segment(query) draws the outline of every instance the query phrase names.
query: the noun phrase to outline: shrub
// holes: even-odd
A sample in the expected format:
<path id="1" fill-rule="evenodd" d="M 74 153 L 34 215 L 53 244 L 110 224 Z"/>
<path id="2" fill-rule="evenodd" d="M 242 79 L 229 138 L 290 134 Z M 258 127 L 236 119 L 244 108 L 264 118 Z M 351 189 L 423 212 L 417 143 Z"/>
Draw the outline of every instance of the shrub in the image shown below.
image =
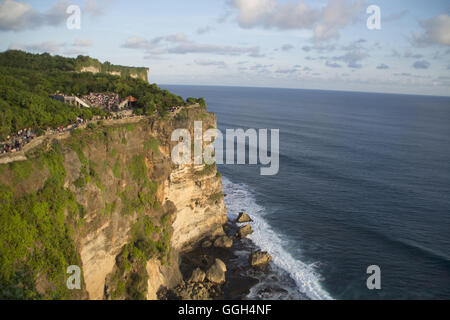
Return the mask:
<path id="1" fill-rule="evenodd" d="M 117 158 L 113 166 L 112 170 L 114 175 L 117 179 L 121 179 L 122 175 L 122 166 L 119 158 Z"/>
<path id="2" fill-rule="evenodd" d="M 33 171 L 33 165 L 31 160 L 26 160 L 28 161 L 18 161 L 11 163 L 10 164 L 10 168 L 14 175 L 17 182 L 28 178 Z"/>
<path id="3" fill-rule="evenodd" d="M 151 139 L 145 142 L 144 145 L 144 149 L 145 151 L 152 150 L 155 155 L 159 155 L 159 148 L 160 144 L 159 140 L 155 138 L 151 138 Z"/>

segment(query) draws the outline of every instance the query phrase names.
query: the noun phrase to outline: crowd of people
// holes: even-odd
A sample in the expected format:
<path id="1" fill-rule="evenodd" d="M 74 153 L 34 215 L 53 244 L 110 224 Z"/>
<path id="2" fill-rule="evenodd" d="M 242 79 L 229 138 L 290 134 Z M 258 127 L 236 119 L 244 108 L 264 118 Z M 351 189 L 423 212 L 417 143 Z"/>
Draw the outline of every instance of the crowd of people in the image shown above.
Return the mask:
<path id="1" fill-rule="evenodd" d="M 87 103 L 93 107 L 95 107 L 110 111 L 114 110 L 114 108 L 118 106 L 120 102 L 120 98 L 118 94 L 96 93 L 90 93 L 90 94 L 82 97 L 82 101 L 83 100 Z"/>
<path id="2" fill-rule="evenodd" d="M 8 136 L 5 142 L 0 142 L 0 154 L 12 153 L 21 151 L 25 145 L 29 143 L 38 136 L 31 128 L 25 128 L 27 129 L 19 130 L 16 134 Z M 91 94 L 82 98 L 94 107 L 113 109 L 113 107 L 118 105 L 120 99 L 118 94 L 95 94 L 91 93 Z M 76 122 L 65 127 L 60 125 L 56 128 L 47 128 L 44 135 L 49 135 L 58 134 L 73 130 L 81 126 L 87 125 L 88 121 L 82 118 L 78 117 Z M 104 120 L 117 120 L 136 117 L 130 110 L 117 112 L 109 112 L 107 116 L 94 116 L 92 120 L 93 122 Z M 182 106 L 175 106 L 170 108 L 170 112 L 173 113 L 182 108 Z"/>
<path id="3" fill-rule="evenodd" d="M 11 152 L 12 153 L 19 151 L 23 148 L 23 146 L 30 142 L 34 139 L 36 135 L 32 130 L 31 128 L 25 128 L 27 129 L 20 130 L 15 134 L 11 135 L 7 137 L 6 141 L 0 144 L 0 153 L 2 154 Z"/>
<path id="4" fill-rule="evenodd" d="M 172 107 L 168 110 L 172 113 L 173 113 L 182 108 L 182 106 L 173 106 L 175 107 Z"/>

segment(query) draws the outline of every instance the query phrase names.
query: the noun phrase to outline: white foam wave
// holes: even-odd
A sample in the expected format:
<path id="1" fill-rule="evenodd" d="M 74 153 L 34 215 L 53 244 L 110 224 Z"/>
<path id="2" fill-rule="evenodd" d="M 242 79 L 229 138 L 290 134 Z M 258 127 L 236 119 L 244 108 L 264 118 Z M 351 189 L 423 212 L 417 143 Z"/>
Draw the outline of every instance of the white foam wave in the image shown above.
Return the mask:
<path id="1" fill-rule="evenodd" d="M 254 233 L 248 237 L 256 246 L 272 255 L 274 264 L 280 268 L 286 271 L 295 282 L 300 292 L 306 295 L 308 298 L 316 300 L 326 300 L 332 298 L 322 287 L 319 282 L 320 277 L 314 270 L 314 265 L 310 265 L 296 259 L 288 252 L 283 249 L 286 242 L 282 240 L 278 234 L 274 232 L 270 226 L 263 218 L 266 213 L 265 209 L 256 203 L 255 199 L 248 186 L 241 184 L 235 184 L 225 177 L 223 177 L 223 188 L 226 195 L 225 200 L 229 218 L 233 220 L 237 218 L 240 211 L 244 211 L 251 215 L 253 220 L 252 226 Z"/>

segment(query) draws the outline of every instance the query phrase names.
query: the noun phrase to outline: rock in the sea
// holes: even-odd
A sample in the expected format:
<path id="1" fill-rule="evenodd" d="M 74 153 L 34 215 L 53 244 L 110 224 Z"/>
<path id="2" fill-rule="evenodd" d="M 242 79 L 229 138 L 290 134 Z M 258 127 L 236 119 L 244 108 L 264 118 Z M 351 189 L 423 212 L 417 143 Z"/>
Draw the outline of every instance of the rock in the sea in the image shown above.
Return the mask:
<path id="1" fill-rule="evenodd" d="M 250 226 L 249 224 L 242 227 L 237 231 L 236 236 L 242 239 L 253 233 L 253 231 L 251 225 Z"/>
<path id="2" fill-rule="evenodd" d="M 212 283 L 221 284 L 225 282 L 225 278 L 226 266 L 224 262 L 219 259 L 216 259 L 215 263 L 209 268 L 206 274 L 206 278 Z"/>
<path id="3" fill-rule="evenodd" d="M 233 243 L 233 241 L 230 237 L 226 236 L 220 236 L 222 237 L 218 237 L 214 242 L 214 246 L 217 247 L 224 248 L 228 248 L 232 247 Z"/>
<path id="4" fill-rule="evenodd" d="M 249 257 L 249 264 L 253 267 L 257 267 L 266 265 L 272 260 L 272 256 L 269 253 L 261 251 L 259 251 L 252 253 Z"/>
<path id="5" fill-rule="evenodd" d="M 192 273 L 191 278 L 190 276 L 189 282 L 203 282 L 206 276 L 205 272 L 200 269 L 201 268 L 196 268 Z"/>
<path id="6" fill-rule="evenodd" d="M 216 258 L 215 260 L 215 264 L 224 272 L 228 271 L 227 270 L 225 263 L 221 260 Z"/>
<path id="7" fill-rule="evenodd" d="M 253 221 L 248 214 L 244 212 L 240 212 L 238 217 L 236 221 L 236 222 L 241 223 L 251 222 Z"/>

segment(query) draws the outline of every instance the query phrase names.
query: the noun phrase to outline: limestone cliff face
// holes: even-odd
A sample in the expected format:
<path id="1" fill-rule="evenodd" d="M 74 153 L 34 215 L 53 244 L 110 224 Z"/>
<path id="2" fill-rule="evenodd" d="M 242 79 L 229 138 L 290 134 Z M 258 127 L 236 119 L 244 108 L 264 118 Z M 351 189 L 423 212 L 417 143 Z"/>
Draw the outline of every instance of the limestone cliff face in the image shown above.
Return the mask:
<path id="1" fill-rule="evenodd" d="M 132 161 L 129 157 L 133 154 L 144 154 L 147 172 L 150 180 L 158 182 L 157 198 L 164 208 L 166 203 L 172 203 L 176 209 L 171 219 L 172 234 L 170 243 L 171 253 L 168 263 L 163 265 L 158 259 L 150 259 L 147 263 L 146 269 L 148 276 L 147 299 L 155 299 L 160 286 L 173 287 L 182 280 L 178 267 L 178 252 L 195 244 L 200 239 L 207 236 L 223 233 L 222 225 L 226 222 L 226 210 L 222 194 L 222 180 L 215 168 L 208 168 L 204 165 L 186 165 L 178 166 L 172 163 L 170 156 L 171 149 L 176 143 L 170 141 L 170 134 L 175 127 L 182 127 L 193 131 L 193 122 L 199 110 L 191 110 L 187 118 L 181 121 L 150 121 L 146 119 L 136 124 L 132 131 L 123 132 L 115 138 L 119 141 L 126 140 L 127 144 L 116 145 L 119 157 L 125 159 L 125 163 Z M 129 241 L 131 228 L 137 217 L 135 213 L 125 217 L 119 211 L 121 203 L 108 219 L 104 219 L 100 213 L 102 209 L 102 191 L 94 186 L 88 194 L 78 195 L 77 198 L 89 208 L 86 218 L 87 231 L 78 239 L 87 293 L 91 299 L 104 299 L 105 279 L 113 271 L 117 257 L 123 247 Z M 110 175 L 105 181 L 105 189 L 109 190 L 106 202 L 113 202 L 118 191 L 126 189 L 132 182 L 125 176 L 119 181 Z M 89 159 L 106 156 L 108 151 L 99 146 L 92 146 L 88 148 Z M 151 139 L 159 140 L 158 153 L 156 157 L 154 150 L 150 152 L 145 150 L 145 145 Z M 209 114 L 204 120 L 204 128 L 215 125 L 215 115 Z M 77 164 L 68 171 L 77 172 Z M 147 214 L 151 216 L 158 215 L 150 210 Z"/>
<path id="2" fill-rule="evenodd" d="M 189 246 L 206 234 L 219 234 L 223 233 L 222 226 L 226 221 L 226 210 L 222 197 L 218 200 L 211 199 L 212 196 L 222 193 L 222 183 L 220 178 L 216 177 L 216 171 L 214 170 L 209 173 L 195 175 L 205 170 L 204 166 L 194 168 L 185 166 L 176 169 L 171 172 L 169 179 L 165 181 L 164 187 L 166 199 L 172 201 L 178 209 L 174 223 L 173 222 L 174 234 L 172 240 L 172 244 L 174 248 L 179 249 Z"/>
<path id="3" fill-rule="evenodd" d="M 116 121 L 106 121 L 93 128 L 81 130 L 65 136 L 44 138 L 35 155 L 29 153 L 25 154 L 32 163 L 39 163 L 41 155 L 57 145 L 60 151 L 65 173 L 63 188 L 73 196 L 82 213 L 74 217 L 67 210 L 66 219 L 73 229 L 73 239 L 79 258 L 84 279 L 83 283 L 84 297 L 91 299 L 118 299 L 126 297 L 127 286 L 138 272 L 142 280 L 131 291 L 145 290 L 143 298 L 154 299 L 161 286 L 173 287 L 182 280 L 178 262 L 178 252 L 196 244 L 201 238 L 223 233 L 222 225 L 226 222 L 226 211 L 222 191 L 222 182 L 215 166 L 197 165 L 187 165 L 179 166 L 173 163 L 170 156 L 173 148 L 178 142 L 171 142 L 171 132 L 177 128 L 185 128 L 193 132 L 194 120 L 201 119 L 205 130 L 216 125 L 216 117 L 202 108 L 189 108 L 181 115 L 158 119 L 142 117 Z M 31 192 L 38 192 L 49 178 L 52 169 L 30 164 L 33 169 L 25 178 L 15 179 L 14 173 L 7 167 L 0 176 L 0 184 L 10 184 L 17 196 L 25 196 Z M 47 280 L 36 286 L 43 293 L 48 285 Z M 137 262 L 146 259 L 144 268 Z M 76 264 L 69 260 L 67 264 Z"/>
<path id="4" fill-rule="evenodd" d="M 146 72 L 138 72 L 140 73 L 130 72 L 129 75 L 130 77 L 138 79 L 141 79 L 145 81 L 148 81 L 149 69 L 146 69 Z M 102 71 L 98 68 L 94 66 L 86 66 L 88 67 L 83 67 L 80 72 L 90 72 L 96 74 L 101 72 Z M 118 76 L 122 76 L 122 72 L 120 71 L 106 71 L 107 74 Z"/>

